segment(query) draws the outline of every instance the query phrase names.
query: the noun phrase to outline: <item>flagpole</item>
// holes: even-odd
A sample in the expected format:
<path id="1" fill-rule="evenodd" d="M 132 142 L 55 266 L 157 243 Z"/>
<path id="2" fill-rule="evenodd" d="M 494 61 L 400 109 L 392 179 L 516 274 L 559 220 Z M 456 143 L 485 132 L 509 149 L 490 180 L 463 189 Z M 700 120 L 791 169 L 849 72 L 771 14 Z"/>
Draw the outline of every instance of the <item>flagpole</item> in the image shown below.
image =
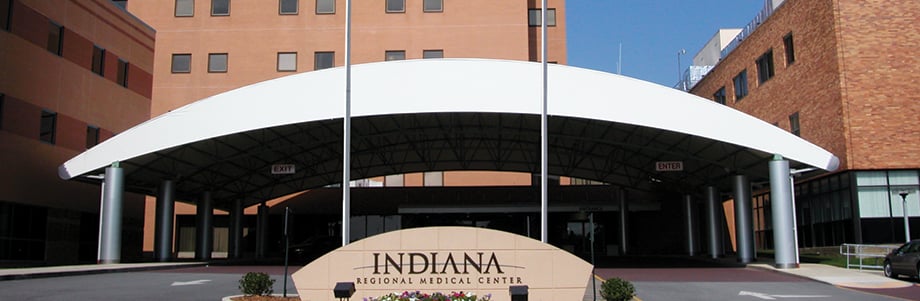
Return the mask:
<path id="1" fill-rule="evenodd" d="M 547 60 L 547 0 L 542 0 L 541 11 L 541 43 L 542 83 L 541 140 L 541 174 L 540 178 L 541 184 L 541 242 L 548 243 L 548 192 L 547 188 L 548 180 L 548 162 L 547 164 L 548 155 L 547 94 L 547 73 L 548 69 Z"/>
<path id="2" fill-rule="evenodd" d="M 345 15 L 345 70 L 346 74 L 345 85 L 345 102 L 343 122 L 343 164 L 342 195 L 342 246 L 347 245 L 350 241 L 350 177 L 351 127 L 351 54 L 351 0 L 346 0 Z"/>

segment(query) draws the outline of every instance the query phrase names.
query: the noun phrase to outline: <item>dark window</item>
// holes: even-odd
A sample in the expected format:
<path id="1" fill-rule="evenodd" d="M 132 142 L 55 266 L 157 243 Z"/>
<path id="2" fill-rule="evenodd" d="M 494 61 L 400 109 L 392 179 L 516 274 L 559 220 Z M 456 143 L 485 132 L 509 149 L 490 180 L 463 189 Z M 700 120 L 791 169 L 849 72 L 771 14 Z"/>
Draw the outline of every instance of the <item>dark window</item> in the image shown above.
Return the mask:
<path id="1" fill-rule="evenodd" d="M 228 53 L 213 53 L 209 54 L 208 67 L 208 73 L 223 73 L 227 72 L 228 68 Z"/>
<path id="2" fill-rule="evenodd" d="M 112 0 L 113 3 L 117 6 L 123 9 L 126 9 L 127 7 L 127 0 Z"/>
<path id="3" fill-rule="evenodd" d="M 713 100 L 718 103 L 724 105 L 726 104 L 726 95 L 725 88 L 723 85 L 717 92 L 713 94 Z"/>
<path id="4" fill-rule="evenodd" d="M 330 68 L 334 67 L 334 52 L 315 52 L 314 59 L 314 70 L 318 70 Z"/>
<path id="5" fill-rule="evenodd" d="M 175 17 L 190 17 L 194 16 L 194 0 L 175 0 Z"/>
<path id="6" fill-rule="evenodd" d="M 45 243 L 47 239 L 47 209 L 42 207 L 3 202 L 0 202 L 0 261 L 13 261 L 22 260 L 41 261 L 45 259 Z"/>
<path id="7" fill-rule="evenodd" d="M 61 56 L 63 47 L 63 27 L 53 22 L 50 22 L 47 45 L 47 50 L 52 53 L 56 55 Z"/>
<path id="8" fill-rule="evenodd" d="M 443 11 L 443 0 L 424 0 L 423 3 L 423 11 L 426 12 L 439 12 Z"/>
<path id="9" fill-rule="evenodd" d="M 12 7 L 13 0 L 0 0 L 0 26 L 4 30 L 10 31 Z"/>
<path id="10" fill-rule="evenodd" d="M 88 125 L 86 131 L 86 147 L 87 149 L 91 148 L 99 143 L 99 137 L 100 129 L 97 127 L 90 125 Z"/>
<path id="11" fill-rule="evenodd" d="M 288 72 L 297 70 L 297 52 L 279 52 L 277 58 L 277 71 L 283 71 Z"/>
<path id="12" fill-rule="evenodd" d="M 438 58 L 443 58 L 443 50 L 424 50 L 423 53 L 423 58 L 425 59 Z"/>
<path id="13" fill-rule="evenodd" d="M 230 16 L 230 0 L 211 0 L 211 16 Z"/>
<path id="14" fill-rule="evenodd" d="M 118 84 L 124 87 L 128 87 L 128 75 L 129 63 L 123 60 L 119 59 L 118 62 L 117 79 L 116 79 Z"/>
<path id="15" fill-rule="evenodd" d="M 405 0 L 386 0 L 386 12 L 405 12 Z"/>
<path id="16" fill-rule="evenodd" d="M 316 14 L 334 14 L 335 12 L 335 0 L 316 0 Z"/>
<path id="17" fill-rule="evenodd" d="M 279 14 L 286 15 L 294 15 L 298 14 L 298 4 L 299 0 L 279 0 Z"/>
<path id="18" fill-rule="evenodd" d="M 795 53 L 793 37 L 792 33 L 790 33 L 783 37 L 784 45 L 785 49 L 786 61 L 787 66 L 795 62 Z"/>
<path id="19" fill-rule="evenodd" d="M 94 45 L 93 49 L 92 64 L 92 72 L 97 74 L 101 76 L 104 75 L 104 65 L 106 50 Z"/>
<path id="20" fill-rule="evenodd" d="M 759 84 L 762 84 L 774 76 L 774 68 L 773 53 L 772 49 L 765 53 L 760 57 L 756 61 Z"/>
<path id="21" fill-rule="evenodd" d="M 56 124 L 57 113 L 51 112 L 46 110 L 42 110 L 41 114 L 40 133 L 39 140 L 52 144 L 55 144 Z"/>
<path id="22" fill-rule="evenodd" d="M 172 54 L 172 62 L 171 67 L 172 73 L 190 73 L 191 69 L 191 54 Z"/>
<path id="23" fill-rule="evenodd" d="M 529 9 L 528 16 L 529 26 L 542 26 L 542 9 Z M 547 26 L 556 26 L 556 10 L 553 8 L 547 8 L 547 17 L 546 15 L 547 22 Z"/>
<path id="24" fill-rule="evenodd" d="M 385 61 L 404 60 L 405 60 L 405 51 L 401 50 L 397 51 L 386 51 L 385 54 Z"/>
<path id="25" fill-rule="evenodd" d="M 746 70 L 742 70 L 737 76 L 733 78 L 735 101 L 739 101 L 745 97 L 748 93 L 748 88 Z"/>
<path id="26" fill-rule="evenodd" d="M 789 116 L 790 126 L 790 132 L 796 136 L 800 136 L 800 126 L 799 113 L 797 112 Z"/>
<path id="27" fill-rule="evenodd" d="M 0 129 L 3 129 L 3 123 L 5 100 L 5 95 L 1 93 L 0 94 Z"/>

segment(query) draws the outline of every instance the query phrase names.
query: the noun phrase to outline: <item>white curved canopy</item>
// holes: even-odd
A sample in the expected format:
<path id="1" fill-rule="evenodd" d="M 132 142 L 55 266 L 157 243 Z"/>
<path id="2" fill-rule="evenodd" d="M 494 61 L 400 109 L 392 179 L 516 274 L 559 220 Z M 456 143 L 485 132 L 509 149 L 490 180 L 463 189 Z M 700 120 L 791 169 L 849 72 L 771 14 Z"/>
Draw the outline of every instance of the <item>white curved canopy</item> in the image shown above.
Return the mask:
<path id="1" fill-rule="evenodd" d="M 662 154 L 688 152 L 680 145 L 697 141 L 716 141 L 759 154 L 759 160 L 777 154 L 794 161 L 831 171 L 838 167 L 838 158 L 825 150 L 770 124 L 725 106 L 681 91 L 618 75 L 561 65 L 549 65 L 548 113 L 555 120 L 579 120 L 585 124 L 608 123 L 646 130 L 638 136 L 653 136 L 648 141 L 676 133 L 691 135 L 667 143 L 667 147 L 648 142 L 644 147 L 655 147 Z M 344 68 L 335 68 L 320 71 L 301 73 L 255 84 L 206 98 L 157 117 L 124 132 L 69 160 L 59 168 L 60 178 L 68 179 L 99 170 L 117 161 L 130 162 L 154 153 L 171 153 L 170 159 L 178 159 L 176 149 L 185 145 L 231 135 L 294 125 L 301 131 L 309 132 L 312 125 L 341 130 L 341 122 L 330 126 L 329 121 L 342 120 L 344 109 Z M 539 116 L 541 105 L 541 64 L 528 62 L 474 59 L 444 59 L 440 60 L 412 60 L 356 65 L 352 67 L 352 117 L 357 118 L 375 118 L 383 116 L 410 116 L 471 113 L 489 116 Z M 706 154 L 713 143 L 709 143 L 685 157 L 692 157 L 726 168 L 733 168 L 719 162 L 738 149 L 711 155 Z M 368 128 L 391 127 L 396 131 L 412 131 L 406 122 L 393 119 L 383 125 L 368 124 Z M 455 131 L 459 129 L 435 120 L 440 130 Z M 566 125 L 555 121 L 556 133 L 567 133 Z M 190 157 L 177 162 L 194 165 L 197 159 Z M 630 136 L 612 145 L 630 144 Z M 233 149 L 251 149 L 256 146 L 237 146 Z M 579 148 L 570 143 L 556 147 Z M 569 133 L 571 137 L 584 136 L 579 133 Z M 599 133 L 595 140 L 605 140 Z M 322 145 L 336 144 L 325 140 Z M 652 159 L 668 159 L 662 155 Z M 199 154 L 206 147 L 197 147 Z M 566 162 L 557 162 L 562 169 Z M 214 185 L 226 185 L 217 180 Z M 386 174 L 381 171 L 368 174 Z"/>

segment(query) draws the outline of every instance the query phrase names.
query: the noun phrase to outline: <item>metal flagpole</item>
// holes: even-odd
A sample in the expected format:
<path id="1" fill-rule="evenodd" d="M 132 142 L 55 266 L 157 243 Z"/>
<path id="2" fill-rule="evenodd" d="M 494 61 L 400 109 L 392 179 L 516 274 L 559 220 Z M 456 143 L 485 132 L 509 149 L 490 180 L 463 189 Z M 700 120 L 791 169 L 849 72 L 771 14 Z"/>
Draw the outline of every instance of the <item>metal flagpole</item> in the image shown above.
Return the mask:
<path id="1" fill-rule="evenodd" d="M 342 211 L 342 246 L 349 244 L 350 228 L 350 162 L 351 140 L 351 64 L 350 56 L 351 40 L 351 0 L 346 0 L 345 15 L 346 20 L 345 29 L 345 68 L 346 72 L 345 87 L 345 104 L 343 122 L 343 167 L 342 190 L 342 200 L 343 204 Z"/>
<path id="2" fill-rule="evenodd" d="M 548 177 L 548 165 L 547 161 L 548 155 L 548 140 L 547 111 L 547 73 L 548 69 L 547 60 L 547 0 L 542 0 L 541 13 L 541 50 L 542 72 L 542 100 L 541 123 L 541 175 L 540 179 L 541 183 L 541 241 L 545 243 L 548 242 L 548 193 L 547 189 Z"/>

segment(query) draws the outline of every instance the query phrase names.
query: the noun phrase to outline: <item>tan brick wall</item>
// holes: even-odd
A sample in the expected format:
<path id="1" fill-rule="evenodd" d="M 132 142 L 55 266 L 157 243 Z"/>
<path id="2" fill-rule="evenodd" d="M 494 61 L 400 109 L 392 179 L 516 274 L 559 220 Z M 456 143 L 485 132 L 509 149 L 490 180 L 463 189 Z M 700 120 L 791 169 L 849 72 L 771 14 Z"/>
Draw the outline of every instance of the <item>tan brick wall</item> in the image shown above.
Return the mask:
<path id="1" fill-rule="evenodd" d="M 690 92 L 710 99 L 720 87 L 726 87 L 727 105 L 789 130 L 789 115 L 799 112 L 802 137 L 832 152 L 841 159 L 841 167 L 845 169 L 914 168 L 920 166 L 920 125 L 916 122 L 920 105 L 917 99 L 920 92 L 917 56 L 920 52 L 920 2 L 886 0 L 866 1 L 816 0 L 788 0 L 769 19 L 718 65 Z M 758 85 L 756 59 L 772 48 L 774 57 L 775 77 Z M 742 69 L 747 69 L 750 95 L 735 102 L 732 80 Z M 783 36 L 793 34 L 796 61 L 787 66 Z"/>

